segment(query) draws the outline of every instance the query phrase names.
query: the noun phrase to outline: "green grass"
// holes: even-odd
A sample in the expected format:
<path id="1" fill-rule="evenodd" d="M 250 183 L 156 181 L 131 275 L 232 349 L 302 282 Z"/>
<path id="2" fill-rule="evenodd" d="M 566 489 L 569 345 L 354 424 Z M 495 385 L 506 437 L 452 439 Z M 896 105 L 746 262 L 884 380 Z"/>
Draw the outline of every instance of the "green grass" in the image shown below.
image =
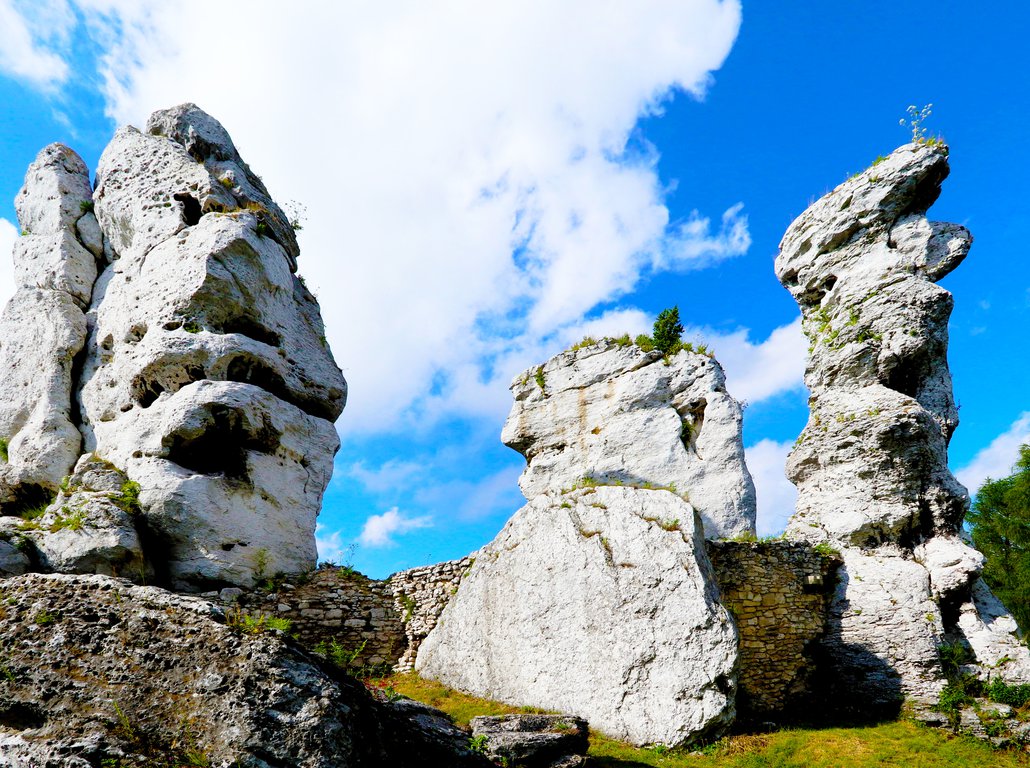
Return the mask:
<path id="1" fill-rule="evenodd" d="M 860 727 L 822 728 L 792 728 L 771 733 L 734 735 L 694 752 L 685 749 L 637 748 L 592 732 L 590 754 L 596 766 L 611 768 L 865 768 L 888 766 L 911 768 L 1003 768 L 1030 765 L 1030 756 L 1016 751 L 996 750 L 984 743 L 905 720 Z M 511 706 L 466 695 L 438 683 L 422 679 L 413 673 L 393 675 L 382 680 L 401 694 L 444 711 L 464 728 L 473 716 L 545 711 Z"/>

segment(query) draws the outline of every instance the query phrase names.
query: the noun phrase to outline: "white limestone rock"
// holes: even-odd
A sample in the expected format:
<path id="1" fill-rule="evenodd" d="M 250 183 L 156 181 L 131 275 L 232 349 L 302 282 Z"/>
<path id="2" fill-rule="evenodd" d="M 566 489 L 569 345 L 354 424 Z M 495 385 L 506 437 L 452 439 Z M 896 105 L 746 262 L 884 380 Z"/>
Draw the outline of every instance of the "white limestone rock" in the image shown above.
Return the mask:
<path id="1" fill-rule="evenodd" d="M 109 463 L 90 454 L 81 457 L 55 500 L 40 517 L 25 529 L 23 535 L 33 543 L 40 568 L 44 571 L 71 574 L 98 574 L 144 580 L 151 572 L 144 558 L 134 518 L 140 511 L 136 497 L 138 490 L 121 471 Z"/>
<path id="2" fill-rule="evenodd" d="M 314 528 L 323 493 L 332 474 L 332 460 L 340 442 L 332 422 L 312 416 L 252 384 L 203 380 L 186 385 L 170 396 L 157 400 L 147 409 L 132 409 L 118 418 L 119 435 L 112 435 L 106 455 L 140 485 L 143 520 L 161 546 L 162 567 L 174 588 L 190 590 L 223 583 L 250 586 L 258 579 L 278 573 L 305 572 L 315 566 Z"/>
<path id="3" fill-rule="evenodd" d="M 958 619 L 959 635 L 970 647 L 979 665 L 981 677 L 1000 676 L 1010 684 L 1030 684 L 1030 655 L 1021 639 L 1019 630 L 1014 618 L 982 579 L 977 579 L 971 587 L 968 599 L 961 605 Z"/>
<path id="4" fill-rule="evenodd" d="M 142 487 L 143 523 L 169 555 L 162 572 L 177 589 L 197 589 L 228 585 L 249 586 L 261 576 L 309 570 L 315 565 L 314 527 L 338 442 L 333 424 L 346 402 L 346 384 L 328 348 L 317 302 L 295 274 L 297 247 L 292 226 L 239 156 L 221 125 L 192 104 L 153 114 L 146 134 L 129 127 L 119 131 L 100 159 L 95 209 L 104 235 L 106 264 L 97 281 L 89 312 L 91 326 L 78 393 L 86 448 L 114 462 Z"/>
<path id="5" fill-rule="evenodd" d="M 700 512 L 706 537 L 719 538 L 754 532 L 756 506 L 754 485 L 744 460 L 741 407 L 726 391 L 724 374 L 716 359 L 684 350 L 664 360 L 660 352 L 645 353 L 634 344 L 622 346 L 613 341 L 605 341 L 562 353 L 515 379 L 511 387 L 515 400 L 502 432 L 502 441 L 525 456 L 528 464 L 518 483 L 527 498 L 574 486 L 585 477 L 605 483 L 645 484 L 673 487 Z"/>
<path id="6" fill-rule="evenodd" d="M 15 208 L 22 230 L 33 235 L 52 234 L 72 229 L 91 207 L 92 191 L 87 166 L 76 153 L 62 144 L 54 143 L 42 149 L 27 171 L 24 184 L 15 199 Z"/>
<path id="7" fill-rule="evenodd" d="M 89 302 L 96 271 L 95 257 L 76 239 L 76 223 L 89 214 L 92 192 L 85 164 L 74 152 L 61 144 L 52 144 L 42 150 L 28 170 L 15 204 L 24 235 L 14 244 L 15 294 L 0 315 L 0 365 L 6 373 L 0 384 L 0 437 L 6 444 L 6 456 L 0 464 L 0 509 L 17 511 L 18 506 L 38 504 L 55 490 L 62 477 L 69 473 L 80 451 L 81 437 L 72 419 L 73 363 L 86 338 L 86 322 L 81 308 Z"/>
<path id="8" fill-rule="evenodd" d="M 478 556 L 418 653 L 415 667 L 422 675 L 473 694 L 518 705 L 541 707 L 581 716 L 607 735 L 637 744 L 680 744 L 719 734 L 733 719 L 738 636 L 729 613 L 722 607 L 705 550 L 701 525 L 690 506 L 672 492 L 621 487 L 601 487 L 562 494 L 536 494 Z"/>
<path id="9" fill-rule="evenodd" d="M 845 563 L 833 605 L 827 645 L 843 689 L 851 700 L 886 705 L 906 697 L 932 704 L 945 682 L 936 647 L 956 639 L 970 643 L 982 664 L 991 664 L 998 643 L 1012 649 L 1015 666 L 1030 665 L 1026 647 L 1016 647 L 1007 622 L 980 616 L 993 611 L 978 578 L 984 558 L 960 540 L 959 529 L 969 502 L 967 493 L 948 470 L 947 447 L 958 422 L 946 357 L 952 295 L 934 283 L 963 261 L 973 239 L 962 226 L 929 221 L 925 216 L 949 171 L 946 146 L 910 143 L 836 188 L 807 209 L 785 233 L 775 265 L 777 276 L 798 302 L 810 345 L 805 381 L 811 393 L 809 420 L 787 462 L 787 477 L 798 486 L 797 509 L 786 530 L 791 539 L 830 543 L 841 549 Z M 957 625 L 953 605 L 963 605 Z"/>
<path id="10" fill-rule="evenodd" d="M 0 434 L 7 442 L 7 461 L 0 464 L 0 507 L 38 501 L 47 492 L 55 491 L 62 477 L 68 474 L 79 454 L 82 437 L 71 419 L 72 362 L 83 344 L 86 334 L 86 319 L 69 295 L 60 291 L 20 288 L 0 315 L 0 364 L 5 372 L 0 388 Z"/>

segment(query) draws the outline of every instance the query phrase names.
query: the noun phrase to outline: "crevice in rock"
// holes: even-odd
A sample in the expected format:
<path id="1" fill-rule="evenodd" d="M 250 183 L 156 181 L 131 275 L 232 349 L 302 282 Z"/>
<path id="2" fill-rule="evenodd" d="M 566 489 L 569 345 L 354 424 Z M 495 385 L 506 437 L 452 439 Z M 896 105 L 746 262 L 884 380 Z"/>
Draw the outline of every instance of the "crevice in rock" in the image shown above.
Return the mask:
<path id="1" fill-rule="evenodd" d="M 0 513 L 4 516 L 19 516 L 26 512 L 36 510 L 49 505 L 55 497 L 55 492 L 41 485 L 33 483 L 23 483 L 11 488 L 13 499 L 0 505 Z"/>
<path id="2" fill-rule="evenodd" d="M 697 441 L 703 426 L 705 410 L 707 406 L 707 399 L 702 398 L 683 405 L 675 406 L 681 421 L 680 439 L 687 451 L 697 454 L 701 458 L 697 450 Z"/>
<path id="3" fill-rule="evenodd" d="M 194 226 L 199 223 L 201 217 L 203 212 L 199 202 L 194 196 L 184 193 L 175 193 L 172 198 L 182 204 L 182 219 L 186 226 Z"/>
<path id="4" fill-rule="evenodd" d="M 143 408 L 149 408 L 163 392 L 173 393 L 191 383 L 204 380 L 207 376 L 204 368 L 198 365 L 186 365 L 170 371 L 166 369 L 162 375 L 149 375 L 145 372 L 136 376 L 131 385 L 131 397 Z"/>
<path id="5" fill-rule="evenodd" d="M 18 731 L 42 728 L 46 723 L 46 718 L 42 711 L 34 705 L 29 703 L 16 701 L 10 701 L 0 704 L 0 725 Z"/>
<path id="6" fill-rule="evenodd" d="M 229 478 L 247 479 L 247 458 L 250 451 L 269 454 L 274 452 L 279 445 L 281 433 L 272 426 L 268 418 L 264 415 L 261 427 L 257 429 L 246 429 L 243 414 L 238 410 L 219 403 L 210 403 L 205 423 L 200 430 L 190 430 L 188 434 L 176 431 L 163 440 L 166 450 L 165 458 L 177 464 L 200 474 L 211 475 L 222 474 Z"/>
<path id="7" fill-rule="evenodd" d="M 239 334 L 271 346 L 279 347 L 281 343 L 281 336 L 254 319 L 241 314 L 239 315 L 231 316 L 219 322 L 211 322 L 211 330 L 225 334 Z"/>

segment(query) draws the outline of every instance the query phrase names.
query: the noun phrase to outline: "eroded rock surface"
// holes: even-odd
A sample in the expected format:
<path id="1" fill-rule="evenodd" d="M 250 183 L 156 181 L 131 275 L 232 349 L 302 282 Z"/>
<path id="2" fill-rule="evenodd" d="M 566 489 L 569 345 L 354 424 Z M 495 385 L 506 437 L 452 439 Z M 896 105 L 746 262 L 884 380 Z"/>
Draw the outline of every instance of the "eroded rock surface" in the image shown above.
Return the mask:
<path id="1" fill-rule="evenodd" d="M 468 736 L 440 712 L 413 702 L 375 701 L 358 681 L 321 664 L 276 632 L 247 634 L 226 625 L 224 616 L 208 602 L 107 577 L 28 574 L 3 581 L 4 610 L 0 614 L 0 634 L 4 639 L 3 674 L 0 678 L 0 767 L 87 768 L 108 764 L 161 766 L 184 765 L 302 768 L 450 765 L 488 767 L 490 762 L 469 750 Z"/>
<path id="2" fill-rule="evenodd" d="M 153 570 L 161 581 L 188 590 L 231 584 L 250 586 L 260 576 L 307 571 L 315 565 L 314 525 L 339 442 L 333 424 L 345 404 L 346 384 L 328 349 L 318 304 L 295 272 L 299 250 L 291 223 L 241 157 L 223 127 L 193 104 L 187 104 L 152 114 L 145 133 L 129 126 L 119 130 L 101 157 L 95 193 L 82 160 L 61 144 L 46 148 L 30 169 L 16 205 L 25 235 L 15 245 L 18 292 L 0 317 L 0 359 L 9 375 L 0 385 L 0 437 L 6 442 L 7 460 L 0 467 L 0 510 L 9 515 L 48 504 L 80 455 L 93 454 L 113 464 L 141 487 L 139 516 L 115 521 L 116 508 L 89 506 L 90 527 L 110 532 L 111 561 L 105 566 L 98 548 L 88 557 L 71 530 L 38 540 L 38 567 L 63 572 L 125 573 L 126 564 L 137 567 L 139 545 L 124 549 L 136 534 L 153 550 Z M 42 524 L 53 527 L 68 517 L 59 511 Z"/>
<path id="3" fill-rule="evenodd" d="M 720 603 L 700 524 L 689 504 L 668 491 L 602 486 L 561 494 L 537 494 L 480 553 L 417 654 L 416 669 L 420 674 L 482 697 L 579 715 L 605 734 L 638 744 L 679 744 L 720 733 L 733 719 L 738 637 L 732 619 Z"/>
<path id="4" fill-rule="evenodd" d="M 527 498 L 574 486 L 585 477 L 605 483 L 644 484 L 672 486 L 700 512 L 706 537 L 719 538 L 755 532 L 755 487 L 744 460 L 741 407 L 726 391 L 724 374 L 716 359 L 685 350 L 665 359 L 659 351 L 645 352 L 636 346 L 606 341 L 561 353 L 538 368 L 528 370 L 511 384 L 515 401 L 502 432 L 502 441 L 525 456 L 528 464 L 518 483 Z"/>
<path id="5" fill-rule="evenodd" d="M 92 193 L 86 166 L 78 155 L 59 143 L 44 148 L 30 167 L 15 203 L 23 234 L 14 247 L 16 293 L 0 315 L 0 365 L 5 373 L 0 385 L 0 436 L 5 448 L 0 460 L 0 511 L 10 514 L 45 502 L 70 471 L 80 453 L 82 439 L 73 416 L 74 362 L 86 339 L 87 325 L 83 309 L 89 303 L 97 270 L 95 255 L 87 246 L 96 246 L 96 222 L 92 213 Z M 80 230 L 90 235 L 80 239 Z"/>
<path id="6" fill-rule="evenodd" d="M 789 538 L 828 543 L 841 550 L 845 563 L 833 605 L 827 645 L 844 695 L 867 696 L 873 704 L 897 703 L 904 696 L 933 702 L 944 683 L 937 648 L 948 641 L 984 648 L 987 635 L 1004 646 L 1013 640 L 1004 622 L 985 620 L 987 587 L 978 580 L 983 558 L 957 535 L 969 497 L 947 468 L 947 446 L 958 422 L 946 356 L 952 295 L 935 283 L 963 261 L 973 238 L 962 226 L 929 221 L 926 215 L 949 171 L 946 146 L 910 143 L 836 188 L 804 212 L 785 233 L 775 265 L 777 276 L 798 302 L 811 348 L 805 378 L 810 393 L 810 418 L 787 462 L 787 475 L 798 487 L 797 511 L 788 524 Z M 1025 647 L 1003 672 L 1019 679 L 1030 672 Z M 977 650 L 979 661 L 990 664 L 989 654 Z"/>

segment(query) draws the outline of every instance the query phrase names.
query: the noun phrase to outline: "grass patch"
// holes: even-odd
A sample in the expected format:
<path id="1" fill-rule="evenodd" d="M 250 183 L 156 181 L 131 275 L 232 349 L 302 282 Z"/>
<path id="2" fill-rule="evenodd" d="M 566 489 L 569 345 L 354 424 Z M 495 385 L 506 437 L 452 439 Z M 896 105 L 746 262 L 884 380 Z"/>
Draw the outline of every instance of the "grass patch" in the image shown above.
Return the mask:
<path id="1" fill-rule="evenodd" d="M 658 747 L 638 748 L 592 732 L 589 754 L 597 767 L 612 768 L 867 768 L 887 766 L 910 768 L 983 768 L 1006 768 L 1030 765 L 1030 756 L 1014 750 L 997 750 L 982 742 L 924 726 L 908 720 L 861 727 L 824 728 L 797 728 L 762 734 L 736 734 L 697 750 Z M 516 707 L 467 695 L 435 682 L 422 679 L 413 673 L 391 675 L 381 681 L 405 696 L 440 709 L 450 715 L 459 726 L 466 727 L 473 716 L 545 711 Z"/>

